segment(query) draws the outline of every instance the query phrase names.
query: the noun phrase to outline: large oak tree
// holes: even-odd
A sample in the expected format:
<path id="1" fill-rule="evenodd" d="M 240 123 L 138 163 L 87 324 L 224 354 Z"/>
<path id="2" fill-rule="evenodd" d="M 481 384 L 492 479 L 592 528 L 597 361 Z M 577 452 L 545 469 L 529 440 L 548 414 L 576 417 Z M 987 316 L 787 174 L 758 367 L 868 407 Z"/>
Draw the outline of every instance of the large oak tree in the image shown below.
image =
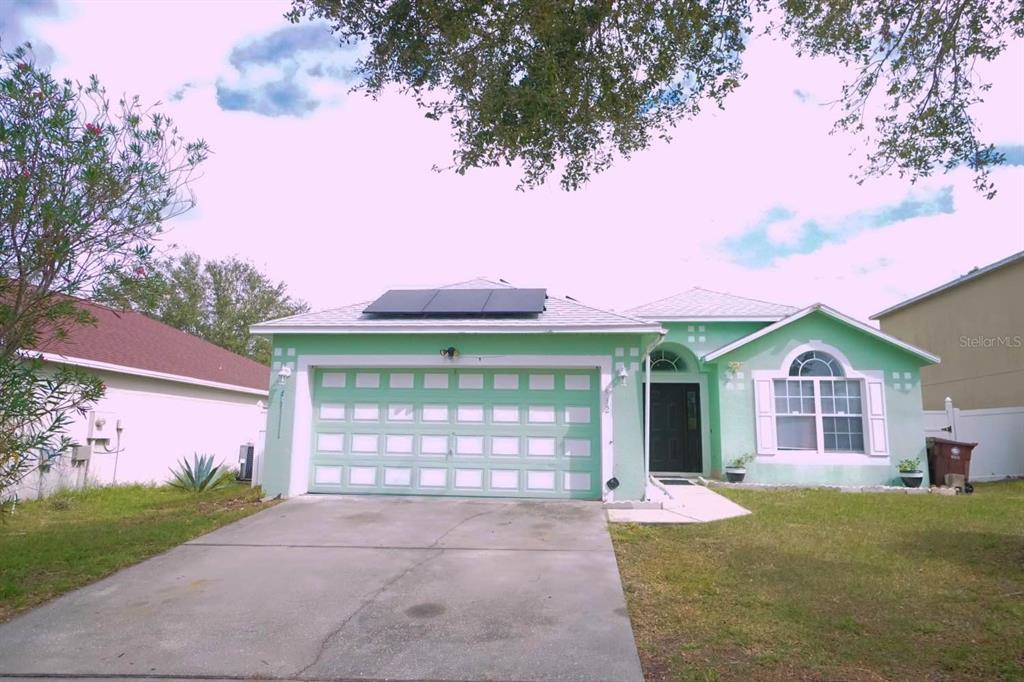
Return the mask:
<path id="1" fill-rule="evenodd" d="M 453 169 L 462 174 L 471 168 L 521 163 L 523 187 L 539 185 L 553 172 L 560 172 L 562 187 L 575 189 L 620 156 L 629 157 L 708 105 L 721 106 L 744 79 L 743 52 L 755 29 L 791 43 L 801 55 L 828 55 L 851 67 L 854 77 L 836 92 L 842 112 L 835 126 L 863 137 L 866 151 L 860 177 L 892 173 L 915 179 L 962 165 L 974 169 L 977 189 L 993 194 L 988 171 L 1004 157 L 982 137 L 970 112 L 988 88 L 975 67 L 1002 54 L 1010 40 L 1024 36 L 1024 4 L 1018 0 L 516 0 L 294 0 L 288 18 L 326 20 L 342 43 L 366 45 L 368 51 L 358 65 L 364 87 L 374 96 L 390 85 L 412 95 L 430 118 L 448 120 L 454 131 Z"/>

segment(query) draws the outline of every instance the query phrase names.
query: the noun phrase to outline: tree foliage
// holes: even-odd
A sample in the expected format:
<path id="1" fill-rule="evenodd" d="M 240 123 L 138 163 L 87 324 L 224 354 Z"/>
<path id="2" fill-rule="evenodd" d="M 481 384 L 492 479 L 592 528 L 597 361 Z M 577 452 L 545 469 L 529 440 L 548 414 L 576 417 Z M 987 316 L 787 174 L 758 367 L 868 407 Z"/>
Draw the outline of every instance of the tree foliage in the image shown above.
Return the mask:
<path id="1" fill-rule="evenodd" d="M 697 115 L 706 104 L 720 106 L 744 78 L 741 58 L 756 26 L 791 42 L 800 53 L 832 56 L 853 67 L 856 77 L 838 94 L 844 112 L 836 127 L 863 136 L 868 148 L 861 177 L 895 172 L 915 179 L 963 164 L 975 170 L 978 189 L 991 193 L 987 170 L 1003 160 L 991 145 L 982 142 L 970 111 L 987 88 L 974 67 L 1003 53 L 1010 39 L 1024 36 L 1024 4 L 1010 0 L 859 0 L 594 0 L 587 2 L 536 0 L 505 2 L 438 0 L 293 0 L 289 20 L 326 20 L 342 43 L 366 43 L 369 53 L 357 64 L 363 85 L 374 97 L 392 85 L 413 96 L 429 118 L 450 120 L 456 142 L 452 167 L 461 174 L 472 168 L 522 163 L 522 186 L 539 186 L 552 172 L 560 171 L 562 187 L 573 190 L 611 164 L 616 154 L 627 157 L 668 133 L 682 119 Z M 872 95 L 882 102 L 869 107 Z"/>
<path id="2" fill-rule="evenodd" d="M 71 443 L 61 434 L 71 413 L 83 410 L 103 393 L 99 381 L 70 369 L 44 368 L 33 356 L 52 339 L 65 336 L 72 327 L 93 322 L 73 297 L 87 292 L 102 278 L 143 270 L 150 259 L 153 240 L 159 235 L 164 221 L 190 208 L 194 201 L 188 186 L 196 169 L 208 155 L 203 141 L 185 142 L 169 118 L 140 106 L 138 99 L 121 98 L 113 105 L 95 76 L 85 84 L 55 78 L 46 70 L 35 66 L 28 45 L 0 55 L 0 382 L 5 396 L 0 401 L 0 501 L 30 461 L 41 452 L 60 452 Z"/>
<path id="3" fill-rule="evenodd" d="M 261 321 L 308 311 L 307 303 L 288 296 L 284 282 L 275 283 L 250 263 L 234 258 L 203 262 L 197 254 L 187 252 L 179 257 L 171 257 L 155 261 L 147 277 L 123 276 L 108 279 L 96 289 L 94 298 L 109 305 L 133 309 L 147 314 L 169 325 L 266 364 L 270 362 L 271 345 L 269 340 L 253 336 L 248 332 L 250 326 Z"/>

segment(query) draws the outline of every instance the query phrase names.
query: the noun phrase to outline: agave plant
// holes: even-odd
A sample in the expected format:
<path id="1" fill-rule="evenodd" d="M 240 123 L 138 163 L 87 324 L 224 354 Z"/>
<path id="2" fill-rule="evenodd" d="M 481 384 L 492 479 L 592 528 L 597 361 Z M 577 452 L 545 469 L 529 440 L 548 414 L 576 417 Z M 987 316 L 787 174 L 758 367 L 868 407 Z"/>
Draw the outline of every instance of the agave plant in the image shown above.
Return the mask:
<path id="1" fill-rule="evenodd" d="M 173 476 L 170 485 L 177 488 L 197 493 L 220 488 L 226 485 L 231 480 L 230 472 L 223 470 L 221 466 L 214 466 L 214 459 L 212 455 L 200 455 L 196 452 L 192 464 L 183 458 L 178 470 L 170 469 Z"/>

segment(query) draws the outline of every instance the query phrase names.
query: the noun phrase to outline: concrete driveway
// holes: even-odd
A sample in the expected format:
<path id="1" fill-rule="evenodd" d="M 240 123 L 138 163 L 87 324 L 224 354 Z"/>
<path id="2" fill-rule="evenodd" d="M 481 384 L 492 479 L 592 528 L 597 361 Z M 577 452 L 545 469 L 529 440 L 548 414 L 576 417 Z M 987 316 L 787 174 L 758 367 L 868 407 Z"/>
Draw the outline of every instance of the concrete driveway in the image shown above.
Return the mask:
<path id="1" fill-rule="evenodd" d="M 221 529 L 58 599 L 0 627 L 0 674 L 159 677 L 400 680 L 572 680 L 629 682 L 643 680 L 611 544 L 600 503 L 369 497 L 309 497 L 292 500 Z"/>

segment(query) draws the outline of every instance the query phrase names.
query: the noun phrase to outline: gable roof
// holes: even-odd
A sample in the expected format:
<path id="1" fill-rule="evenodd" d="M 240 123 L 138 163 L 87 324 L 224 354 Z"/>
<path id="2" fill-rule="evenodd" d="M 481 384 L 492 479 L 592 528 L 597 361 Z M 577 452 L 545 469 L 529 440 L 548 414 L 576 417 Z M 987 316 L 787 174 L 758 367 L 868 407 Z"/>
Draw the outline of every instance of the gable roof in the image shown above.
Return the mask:
<path id="1" fill-rule="evenodd" d="M 704 355 L 702 360 L 709 361 L 717 359 L 736 349 L 786 326 L 814 312 L 820 312 L 839 321 L 875 337 L 884 342 L 898 347 L 930 363 L 935 364 L 941 362 L 939 357 L 911 344 L 889 335 L 873 327 L 841 313 L 821 303 L 815 303 L 780 320 Z"/>
<path id="2" fill-rule="evenodd" d="M 969 281 L 976 279 L 993 271 L 1020 261 L 1024 261 L 1024 250 L 984 267 L 973 270 L 958 278 L 899 303 L 873 315 L 869 319 L 875 320 L 938 294 L 949 289 L 959 286 Z"/>
<path id="3" fill-rule="evenodd" d="M 586 305 L 571 298 L 548 295 L 544 311 L 535 316 L 509 317 L 454 316 L 411 318 L 391 318 L 363 314 L 363 310 L 369 305 L 369 301 L 332 309 L 302 314 L 263 322 L 251 327 L 252 332 L 258 334 L 291 333 L 428 333 L 456 331 L 465 333 L 596 332 L 661 332 L 660 324 L 651 321 Z M 445 285 L 437 288 L 513 288 L 509 284 L 482 278 Z"/>
<path id="4" fill-rule="evenodd" d="M 222 388 L 257 394 L 267 394 L 270 381 L 269 367 L 153 319 L 141 313 L 128 310 L 118 310 L 82 299 L 78 304 L 95 318 L 95 325 L 77 325 L 70 328 L 66 339 L 53 339 L 40 347 L 28 350 L 40 353 L 43 359 L 48 361 Z"/>
<path id="5" fill-rule="evenodd" d="M 663 321 L 682 320 L 730 320 L 773 321 L 778 320 L 797 311 L 796 307 L 748 298 L 696 287 L 689 290 L 662 299 L 638 306 L 627 311 L 628 314 L 638 317 Z"/>

